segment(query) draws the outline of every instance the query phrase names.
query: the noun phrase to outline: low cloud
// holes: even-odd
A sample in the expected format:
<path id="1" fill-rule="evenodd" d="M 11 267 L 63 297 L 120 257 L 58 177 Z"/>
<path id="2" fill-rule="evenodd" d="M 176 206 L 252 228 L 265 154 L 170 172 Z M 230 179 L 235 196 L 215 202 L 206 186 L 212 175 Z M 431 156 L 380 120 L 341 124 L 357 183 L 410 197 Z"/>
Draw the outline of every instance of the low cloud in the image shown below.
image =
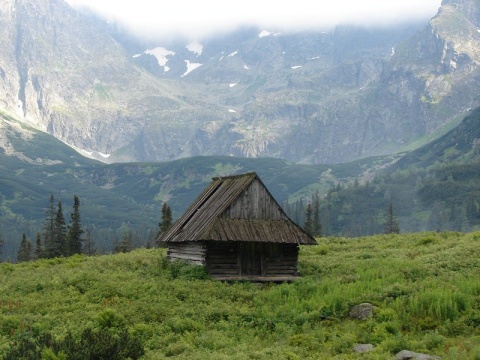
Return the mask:
<path id="1" fill-rule="evenodd" d="M 241 25 L 253 25 L 277 31 L 317 29 L 326 29 L 338 24 L 387 25 L 397 24 L 403 21 L 425 19 L 434 16 L 441 4 L 441 0 L 372 0 L 368 1 L 348 0 L 297 0 L 293 1 L 249 0 L 206 0 L 202 1 L 178 0 L 166 3 L 152 0 L 66 0 L 74 7 L 87 7 L 110 21 L 119 23 L 138 35 L 150 37 L 186 37 L 190 39 L 200 39 L 213 33 L 230 31 Z"/>

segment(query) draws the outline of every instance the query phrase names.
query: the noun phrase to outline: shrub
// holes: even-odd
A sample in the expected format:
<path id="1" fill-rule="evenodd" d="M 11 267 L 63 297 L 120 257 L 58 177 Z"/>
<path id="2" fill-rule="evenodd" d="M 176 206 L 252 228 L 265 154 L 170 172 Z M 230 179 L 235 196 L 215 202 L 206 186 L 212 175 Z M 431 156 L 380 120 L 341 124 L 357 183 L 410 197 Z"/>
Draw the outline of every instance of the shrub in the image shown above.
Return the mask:
<path id="1" fill-rule="evenodd" d="M 167 268 L 169 273 L 170 278 L 174 279 L 191 280 L 204 280 L 208 278 L 208 274 L 206 271 L 204 266 L 193 265 L 189 264 L 185 261 L 179 260 L 174 261 L 170 262 Z"/>
<path id="2" fill-rule="evenodd" d="M 31 360 L 45 359 L 50 360 L 93 360 L 98 359 L 121 360 L 128 359 L 135 360 L 144 355 L 144 348 L 139 338 L 135 337 L 128 333 L 127 329 L 123 328 L 118 334 L 113 334 L 107 329 L 103 329 L 96 331 L 89 329 L 85 329 L 78 340 L 69 332 L 63 340 L 55 340 L 49 333 L 45 333 L 36 338 L 25 336 L 15 341 L 10 349 L 4 356 L 3 360 L 18 360 L 16 359 Z"/>

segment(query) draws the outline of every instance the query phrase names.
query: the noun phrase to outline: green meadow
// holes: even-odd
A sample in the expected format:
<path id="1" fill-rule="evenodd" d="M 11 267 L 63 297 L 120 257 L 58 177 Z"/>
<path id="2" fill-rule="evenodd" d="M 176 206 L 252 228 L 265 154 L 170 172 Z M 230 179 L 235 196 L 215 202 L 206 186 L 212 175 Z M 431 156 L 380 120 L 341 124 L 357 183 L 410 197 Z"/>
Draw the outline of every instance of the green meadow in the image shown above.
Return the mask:
<path id="1" fill-rule="evenodd" d="M 124 345 L 117 358 L 167 359 L 391 359 L 402 349 L 439 356 L 443 359 L 480 359 L 480 233 L 435 232 L 355 238 L 318 238 L 319 246 L 301 247 L 299 265 L 302 276 L 296 282 L 279 284 L 227 283 L 209 279 L 203 268 L 168 262 L 165 249 L 140 249 L 124 254 L 47 259 L 18 264 L 0 263 L 0 359 L 20 358 L 21 351 L 40 354 L 43 359 L 70 359 L 69 351 L 85 345 L 101 348 L 107 341 L 118 349 Z M 376 305 L 376 311 L 366 320 L 353 319 L 348 315 L 352 306 L 366 302 Z M 355 344 L 373 344 L 373 350 L 367 353 L 354 353 Z"/>

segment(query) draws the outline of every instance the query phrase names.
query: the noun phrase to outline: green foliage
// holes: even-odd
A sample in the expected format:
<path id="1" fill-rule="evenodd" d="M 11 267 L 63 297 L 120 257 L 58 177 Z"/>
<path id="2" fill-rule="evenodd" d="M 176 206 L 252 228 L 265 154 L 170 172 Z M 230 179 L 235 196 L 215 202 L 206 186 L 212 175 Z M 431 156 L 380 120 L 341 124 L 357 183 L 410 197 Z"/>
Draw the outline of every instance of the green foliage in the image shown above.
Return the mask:
<path id="1" fill-rule="evenodd" d="M 27 239 L 25 234 L 22 234 L 22 239 L 20 243 L 20 247 L 17 256 L 17 261 L 19 262 L 30 261 L 32 258 L 32 247 L 31 242 Z"/>
<path id="2" fill-rule="evenodd" d="M 67 248 L 66 255 L 69 256 L 75 254 L 82 254 L 82 241 L 83 243 L 82 235 L 84 231 L 82 230 L 81 226 L 80 205 L 80 201 L 78 196 L 74 195 L 73 211 L 70 216 L 71 218 L 70 224 L 68 228 L 67 241 Z"/>
<path id="3" fill-rule="evenodd" d="M 353 345 L 370 342 L 376 348 L 364 358 L 385 359 L 404 349 L 437 355 L 445 359 L 475 359 L 478 354 L 480 314 L 478 307 L 480 288 L 478 281 L 478 265 L 480 233 L 432 233 L 428 233 L 349 238 L 321 237 L 318 246 L 300 247 L 299 267 L 302 277 L 292 283 L 258 284 L 245 282 L 227 283 L 213 280 L 207 276 L 203 267 L 193 266 L 180 261 L 169 262 L 165 249 L 139 249 L 127 253 L 90 257 L 79 255 L 67 258 L 44 259 L 16 264 L 0 263 L 0 360 L 21 358 L 19 351 L 35 353 L 31 358 L 40 359 L 42 354 L 73 359 L 104 358 L 102 354 L 118 349 L 118 358 L 162 359 L 168 357 L 195 359 L 215 358 L 248 359 L 305 359 L 309 358 L 354 359 Z M 349 319 L 351 306 L 369 301 L 377 307 L 373 316 L 365 321 Z"/>
<path id="4" fill-rule="evenodd" d="M 84 360 L 107 359 L 115 360 L 132 359 L 130 360 L 139 359 L 145 352 L 143 345 L 139 339 L 133 336 L 124 328 L 118 329 L 117 333 L 113 333 L 106 329 L 94 330 L 86 328 L 77 339 L 70 331 L 63 339 L 55 339 L 50 333 L 45 333 L 38 336 L 33 336 L 26 334 L 15 340 L 7 353 L 3 357 L 4 360 L 15 360 L 19 359 L 28 360 Z"/>
<path id="5" fill-rule="evenodd" d="M 184 261 L 180 260 L 176 260 L 172 262 L 168 261 L 167 269 L 171 278 L 174 279 L 195 280 L 200 280 L 208 278 L 208 275 L 204 267 L 199 266 L 191 265 Z"/>

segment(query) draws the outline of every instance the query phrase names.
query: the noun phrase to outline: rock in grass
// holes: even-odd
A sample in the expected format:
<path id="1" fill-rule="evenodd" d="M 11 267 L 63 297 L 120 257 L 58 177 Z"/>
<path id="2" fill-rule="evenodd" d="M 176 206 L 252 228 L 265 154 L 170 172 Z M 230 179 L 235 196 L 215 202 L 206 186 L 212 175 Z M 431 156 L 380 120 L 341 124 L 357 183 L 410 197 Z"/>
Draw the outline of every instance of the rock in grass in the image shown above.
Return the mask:
<path id="1" fill-rule="evenodd" d="M 365 320 L 371 317 L 373 313 L 376 308 L 377 307 L 369 303 L 363 303 L 353 306 L 351 309 L 349 315 L 351 318 L 361 320 Z"/>
<path id="2" fill-rule="evenodd" d="M 375 347 L 371 344 L 358 344 L 354 346 L 354 352 L 360 353 L 369 352 L 373 350 L 374 348 Z"/>
<path id="3" fill-rule="evenodd" d="M 416 353 L 412 351 L 407 350 L 403 350 L 401 351 L 395 355 L 395 360 L 440 360 L 441 358 L 437 356 L 429 355 L 428 354 Z"/>

